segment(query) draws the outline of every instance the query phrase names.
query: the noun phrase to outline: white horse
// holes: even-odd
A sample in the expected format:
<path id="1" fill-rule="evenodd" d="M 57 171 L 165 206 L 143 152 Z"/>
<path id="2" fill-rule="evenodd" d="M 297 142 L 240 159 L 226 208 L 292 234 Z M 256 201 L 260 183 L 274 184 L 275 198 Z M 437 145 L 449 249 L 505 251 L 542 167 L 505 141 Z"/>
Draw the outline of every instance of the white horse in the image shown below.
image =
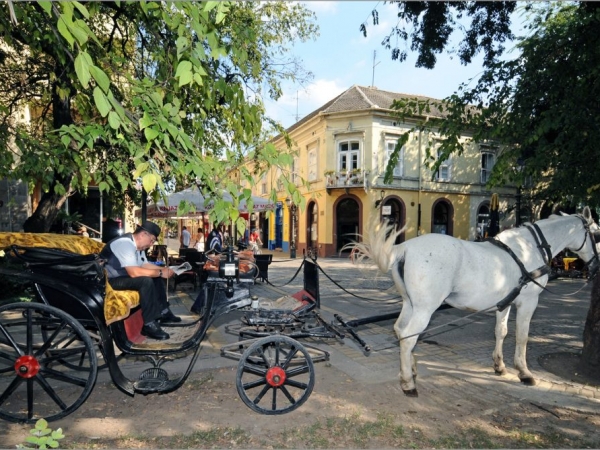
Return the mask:
<path id="1" fill-rule="evenodd" d="M 495 373 L 501 375 L 506 373 L 502 350 L 511 303 L 517 307 L 515 364 L 520 380 L 526 384 L 535 385 L 535 380 L 526 363 L 526 346 L 531 318 L 537 306 L 539 295 L 547 282 L 548 264 L 555 255 L 566 248 L 574 252 L 589 265 L 590 272 L 594 273 L 599 265 L 593 234 L 600 230 L 591 217 L 590 209 L 586 207 L 583 214 L 556 216 L 502 232 L 493 240 L 482 242 L 471 242 L 440 234 L 426 234 L 394 246 L 395 239 L 403 230 L 395 230 L 391 224 L 378 222 L 370 225 L 364 242 L 351 244 L 357 251 L 359 260 L 371 258 L 384 274 L 391 269 L 394 282 L 403 299 L 403 307 L 394 327 L 400 342 L 400 381 L 404 393 L 409 396 L 418 396 L 415 383 L 416 365 L 412 352 L 419 336 L 426 328 L 434 311 L 444 302 L 460 310 L 481 311 L 497 307 L 495 332 L 496 342 L 493 357 Z"/>

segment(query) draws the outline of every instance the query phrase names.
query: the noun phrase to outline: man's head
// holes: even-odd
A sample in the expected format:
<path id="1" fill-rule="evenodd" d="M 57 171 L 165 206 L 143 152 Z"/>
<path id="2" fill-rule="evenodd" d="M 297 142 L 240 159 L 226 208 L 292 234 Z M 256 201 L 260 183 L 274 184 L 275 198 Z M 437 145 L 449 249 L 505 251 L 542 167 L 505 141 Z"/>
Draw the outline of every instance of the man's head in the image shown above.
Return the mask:
<path id="1" fill-rule="evenodd" d="M 137 244 L 140 249 L 146 249 L 153 245 L 156 241 L 161 231 L 160 227 L 156 224 L 150 221 L 146 221 L 141 224 L 143 225 L 138 225 L 137 229 L 135 230 L 134 234 L 146 238 L 143 242 Z"/>

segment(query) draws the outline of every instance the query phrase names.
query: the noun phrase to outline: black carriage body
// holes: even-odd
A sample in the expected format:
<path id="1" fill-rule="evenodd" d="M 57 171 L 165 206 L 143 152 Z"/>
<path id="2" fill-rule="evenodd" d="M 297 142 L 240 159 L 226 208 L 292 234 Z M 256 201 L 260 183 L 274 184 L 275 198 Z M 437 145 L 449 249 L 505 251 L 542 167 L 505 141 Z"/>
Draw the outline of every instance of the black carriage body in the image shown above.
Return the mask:
<path id="1" fill-rule="evenodd" d="M 31 282 L 38 302 L 42 303 L 66 313 L 95 337 L 109 370 L 112 380 L 121 391 L 133 396 L 136 392 L 149 393 L 157 392 L 164 393 L 174 391 L 184 383 L 196 360 L 200 345 L 210 324 L 220 315 L 238 307 L 245 302 L 250 303 L 249 294 L 235 302 L 226 302 L 224 293 L 225 285 L 221 283 L 209 283 L 205 286 L 206 304 L 206 314 L 202 321 L 197 321 L 191 324 L 195 329 L 193 334 L 182 343 L 167 343 L 159 346 L 147 345 L 137 345 L 129 340 L 123 319 L 106 326 L 104 311 L 105 279 L 102 263 L 95 255 L 78 255 L 58 249 L 32 248 L 13 246 L 11 250 L 11 256 L 24 264 L 24 270 L 0 268 L 0 272 L 6 275 L 18 277 Z M 189 356 L 189 351 L 193 352 L 189 366 L 183 376 L 148 388 L 137 380 L 129 380 L 120 369 L 113 343 L 123 354 L 147 357 L 153 362 L 169 357 Z"/>

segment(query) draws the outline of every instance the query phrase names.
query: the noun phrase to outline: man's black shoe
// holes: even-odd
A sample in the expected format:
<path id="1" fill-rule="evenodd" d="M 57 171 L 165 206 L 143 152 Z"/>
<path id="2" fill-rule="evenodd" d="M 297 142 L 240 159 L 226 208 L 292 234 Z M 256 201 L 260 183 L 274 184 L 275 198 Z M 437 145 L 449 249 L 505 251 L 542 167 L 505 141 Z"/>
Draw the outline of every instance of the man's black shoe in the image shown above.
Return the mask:
<path id="1" fill-rule="evenodd" d="M 158 340 L 165 340 L 170 338 L 169 334 L 162 330 L 160 326 L 156 321 L 154 321 L 147 324 L 144 324 L 141 330 L 141 334 L 150 338 Z"/>
<path id="2" fill-rule="evenodd" d="M 158 321 L 159 322 L 163 324 L 166 323 L 177 323 L 182 321 L 181 317 L 175 316 L 169 309 L 166 313 L 162 314 Z"/>

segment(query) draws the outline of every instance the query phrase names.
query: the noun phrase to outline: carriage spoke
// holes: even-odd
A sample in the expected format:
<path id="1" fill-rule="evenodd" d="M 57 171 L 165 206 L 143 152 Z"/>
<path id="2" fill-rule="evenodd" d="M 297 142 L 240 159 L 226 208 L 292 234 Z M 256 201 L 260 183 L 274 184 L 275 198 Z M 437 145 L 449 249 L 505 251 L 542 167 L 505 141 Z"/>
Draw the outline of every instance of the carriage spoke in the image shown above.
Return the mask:
<path id="1" fill-rule="evenodd" d="M 289 370 L 285 372 L 288 378 L 289 378 L 302 374 L 307 373 L 310 371 L 310 367 L 308 365 L 304 365 Z"/>
<path id="2" fill-rule="evenodd" d="M 15 341 L 10 333 L 7 328 L 0 323 L 0 330 L 6 339 L 7 343 L 17 352 L 20 357 L 24 354 L 18 343 Z M 3 339 L 0 343 L 5 343 Z"/>
<path id="3" fill-rule="evenodd" d="M 261 401 L 264 396 L 268 391 L 270 388 L 269 384 L 268 386 L 267 384 L 254 399 L 253 402 L 256 405 Z"/>
<path id="4" fill-rule="evenodd" d="M 58 344 L 62 341 L 55 342 L 54 339 L 58 336 L 60 332 L 64 330 L 67 325 L 66 321 L 62 321 L 62 323 L 56 329 L 52 335 L 45 339 L 45 341 L 41 347 L 35 354 L 36 357 L 38 357 L 44 353 L 52 345 L 58 348 Z"/>
<path id="5" fill-rule="evenodd" d="M 292 396 L 285 386 L 281 386 L 280 389 L 283 394 L 284 394 L 291 404 L 292 404 L 296 403 L 296 399 Z"/>
<path id="6" fill-rule="evenodd" d="M 273 411 L 277 410 L 277 393 L 278 389 L 276 388 L 272 388 L 272 395 L 271 410 Z"/>
<path id="7" fill-rule="evenodd" d="M 260 376 L 265 376 L 267 368 L 263 368 L 254 364 L 250 363 L 251 364 L 244 364 L 245 371 L 249 373 Z"/>
<path id="8" fill-rule="evenodd" d="M 43 389 L 50 397 L 62 410 L 66 410 L 67 406 L 57 394 L 55 390 L 50 385 L 42 375 L 38 373 L 35 379 L 40 385 Z M 28 384 L 33 382 L 33 379 L 28 380 Z M 30 390 L 33 391 L 33 389 Z M 31 385 L 33 388 L 32 384 Z"/>
<path id="9" fill-rule="evenodd" d="M 23 378 L 16 376 L 13 380 L 0 396 L 0 405 L 2 405 L 16 390 L 19 387 L 23 380 Z"/>
<path id="10" fill-rule="evenodd" d="M 282 367 L 285 369 L 287 369 L 295 356 L 298 352 L 298 349 L 294 348 L 296 347 L 293 347 L 291 352 L 288 353 L 286 358 L 284 362 L 281 366 Z"/>
<path id="11" fill-rule="evenodd" d="M 29 379 L 26 381 L 27 387 L 27 417 L 28 419 L 32 419 L 34 410 L 34 398 L 33 379 Z"/>
<path id="12" fill-rule="evenodd" d="M 296 381 L 295 380 L 287 379 L 286 381 L 286 385 L 292 386 L 301 389 L 305 389 L 309 386 L 305 383 Z M 282 388 L 283 390 L 283 385 Z"/>
<path id="13" fill-rule="evenodd" d="M 87 379 L 82 378 L 74 376 L 46 367 L 39 372 L 43 373 L 46 377 L 55 379 L 55 380 L 67 382 L 67 383 L 82 387 L 85 386 Z"/>

